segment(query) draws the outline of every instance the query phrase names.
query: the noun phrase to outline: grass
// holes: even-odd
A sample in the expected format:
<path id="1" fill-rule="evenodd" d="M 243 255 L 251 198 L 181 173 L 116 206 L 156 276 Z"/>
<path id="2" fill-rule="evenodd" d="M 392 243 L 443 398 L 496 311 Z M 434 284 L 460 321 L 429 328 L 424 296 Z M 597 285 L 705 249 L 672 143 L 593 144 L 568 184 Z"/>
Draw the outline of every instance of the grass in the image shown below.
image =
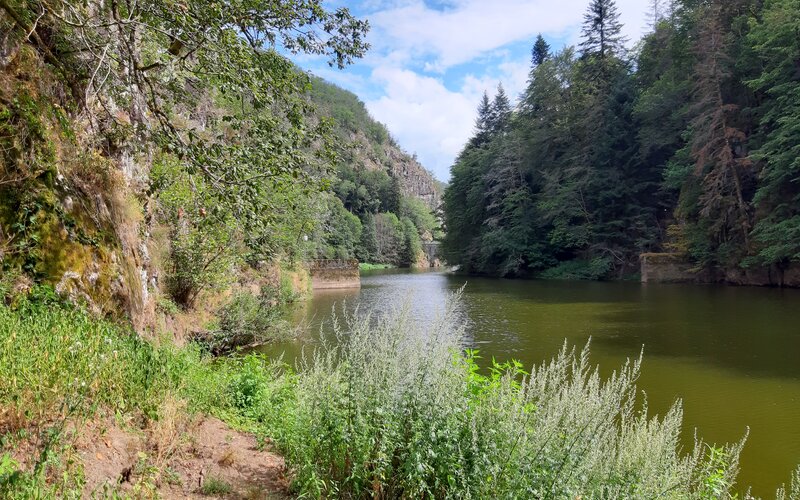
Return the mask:
<path id="1" fill-rule="evenodd" d="M 212 476 L 209 476 L 204 482 L 200 489 L 200 493 L 207 496 L 224 496 L 230 494 L 233 490 L 230 484 L 223 480 Z"/>
<path id="2" fill-rule="evenodd" d="M 178 348 L 166 341 L 157 344 L 142 340 L 124 327 L 89 318 L 84 312 L 50 301 L 47 295 L 34 301 L 21 300 L 13 307 L 0 306 L 0 423 L 0 496 L 9 498 L 50 497 L 80 497 L 83 488 L 80 467 L 70 466 L 69 449 L 58 438 L 65 419 L 89 418 L 98 413 L 141 416 L 161 435 L 164 446 L 154 448 L 153 460 L 169 452 L 181 419 L 192 413 L 212 414 L 274 443 L 292 472 L 294 492 L 304 497 L 465 498 L 733 498 L 741 443 L 730 446 L 710 446 L 698 441 L 687 453 L 679 449 L 682 410 L 677 404 L 663 418 L 650 417 L 637 399 L 638 360 L 631 361 L 606 380 L 588 363 L 588 350 L 563 349 L 553 359 L 526 372 L 515 362 L 480 367 L 480 352 L 464 349 L 465 339 L 456 319 L 458 302 L 433 323 L 422 328 L 401 310 L 382 316 L 347 316 L 336 329 L 339 338 L 304 356 L 296 371 L 257 355 L 212 359 L 193 346 Z M 29 429 L 43 429 L 40 454 L 27 468 L 12 460 L 8 451 Z M 204 485 L 205 494 L 222 494 L 210 477 Z M 800 471 L 792 491 L 778 498 L 799 498 Z"/>

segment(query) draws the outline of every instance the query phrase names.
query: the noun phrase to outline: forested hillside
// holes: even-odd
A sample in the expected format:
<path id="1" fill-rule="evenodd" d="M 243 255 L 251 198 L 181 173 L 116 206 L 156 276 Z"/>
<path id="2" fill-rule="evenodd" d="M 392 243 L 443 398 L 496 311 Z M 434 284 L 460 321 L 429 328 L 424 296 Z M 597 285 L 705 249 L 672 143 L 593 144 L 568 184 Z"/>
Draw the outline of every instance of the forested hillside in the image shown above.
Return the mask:
<path id="1" fill-rule="evenodd" d="M 312 76 L 310 98 L 317 106 L 319 115 L 333 117 L 336 142 L 339 146 L 335 170 L 331 176 L 333 198 L 328 202 L 329 216 L 318 229 L 322 242 L 318 251 L 319 257 L 356 258 L 363 262 L 404 266 L 430 266 L 421 248 L 421 241 L 432 241 L 438 231 L 439 224 L 434 213 L 439 206 L 442 188 L 429 172 L 413 157 L 401 150 L 385 126 L 372 118 L 363 103 L 353 94 L 319 78 Z"/>
<path id="2" fill-rule="evenodd" d="M 636 275 L 640 253 L 669 252 L 693 262 L 697 271 L 713 276 L 764 269 L 779 275 L 800 257 L 800 38 L 800 4 L 797 0 L 651 1 L 650 32 L 628 51 L 614 0 L 592 0 L 586 12 L 580 46 L 553 51 L 541 36 L 533 48 L 529 84 L 515 104 L 501 89 L 480 103 L 475 133 L 452 166 L 452 181 L 444 197 L 447 237 L 445 243 L 448 260 L 469 272 L 506 276 L 533 276 L 596 279 Z"/>

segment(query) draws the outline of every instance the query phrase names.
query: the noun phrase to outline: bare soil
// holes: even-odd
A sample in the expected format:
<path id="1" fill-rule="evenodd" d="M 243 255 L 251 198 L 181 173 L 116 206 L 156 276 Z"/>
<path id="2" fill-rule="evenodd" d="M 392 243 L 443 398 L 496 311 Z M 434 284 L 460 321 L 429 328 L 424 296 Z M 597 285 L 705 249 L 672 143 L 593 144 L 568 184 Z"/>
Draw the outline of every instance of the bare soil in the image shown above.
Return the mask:
<path id="1" fill-rule="evenodd" d="M 161 428 L 138 430 L 122 427 L 112 419 L 85 425 L 76 442 L 76 450 L 82 464 L 86 482 L 85 496 L 89 497 L 114 491 L 139 497 L 180 498 L 226 498 L 271 499 L 288 498 L 288 485 L 283 458 L 269 451 L 260 449 L 254 436 L 234 430 L 216 418 L 202 417 L 195 421 L 174 426 L 166 432 Z"/>

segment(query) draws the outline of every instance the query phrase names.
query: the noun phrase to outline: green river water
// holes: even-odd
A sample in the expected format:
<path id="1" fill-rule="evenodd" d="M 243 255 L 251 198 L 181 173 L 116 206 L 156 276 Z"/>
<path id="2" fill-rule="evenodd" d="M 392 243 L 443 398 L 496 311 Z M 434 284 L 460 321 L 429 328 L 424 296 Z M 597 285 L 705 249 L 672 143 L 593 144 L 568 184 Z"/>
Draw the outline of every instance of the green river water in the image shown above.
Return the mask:
<path id="1" fill-rule="evenodd" d="M 644 364 L 639 386 L 647 395 L 651 413 L 663 414 L 676 399 L 682 399 L 684 408 L 685 447 L 691 446 L 695 429 L 706 442 L 737 442 L 750 427 L 750 435 L 742 457 L 740 486 L 751 485 L 755 494 L 769 498 L 800 461 L 800 290 L 789 290 L 690 285 L 646 285 L 630 282 L 597 283 L 593 282 L 517 281 L 471 278 L 439 272 L 379 272 L 362 275 L 362 289 L 315 293 L 312 299 L 293 310 L 294 321 L 308 325 L 307 332 L 293 343 L 269 347 L 269 352 L 291 358 L 329 329 L 331 313 L 335 306 L 383 311 L 407 302 L 416 321 L 426 321 L 435 316 L 451 292 L 466 284 L 463 300 L 469 342 L 486 359 L 517 359 L 529 365 L 551 358 L 566 341 L 581 348 L 591 337 L 592 360 L 607 374 L 629 357 L 637 357 L 644 347 Z"/>

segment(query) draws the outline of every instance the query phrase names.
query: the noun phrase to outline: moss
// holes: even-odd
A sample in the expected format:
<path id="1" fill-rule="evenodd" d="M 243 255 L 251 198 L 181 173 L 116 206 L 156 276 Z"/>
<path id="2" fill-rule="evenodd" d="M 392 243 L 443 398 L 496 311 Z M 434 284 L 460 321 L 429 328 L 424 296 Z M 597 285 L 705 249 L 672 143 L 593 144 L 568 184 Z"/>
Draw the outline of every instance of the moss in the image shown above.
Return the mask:
<path id="1" fill-rule="evenodd" d="M 141 207 L 126 197 L 122 190 L 124 182 L 113 160 L 94 150 L 85 151 L 78 144 L 71 123 L 60 102 L 56 80 L 34 51 L 24 48 L 0 78 L 0 175 L 12 180 L 0 189 L 0 251 L 5 250 L 2 266 L 4 270 L 22 270 L 38 283 L 55 285 L 61 282 L 67 272 L 77 273 L 81 279 L 65 284 L 66 293 L 88 297 L 96 310 L 115 315 L 122 313 L 130 297 L 120 295 L 113 282 L 121 276 L 124 283 L 138 283 L 137 267 L 122 257 L 122 246 L 117 235 L 117 219 L 132 219 L 134 226 L 141 218 Z M 63 203 L 70 196 L 72 204 Z"/>

